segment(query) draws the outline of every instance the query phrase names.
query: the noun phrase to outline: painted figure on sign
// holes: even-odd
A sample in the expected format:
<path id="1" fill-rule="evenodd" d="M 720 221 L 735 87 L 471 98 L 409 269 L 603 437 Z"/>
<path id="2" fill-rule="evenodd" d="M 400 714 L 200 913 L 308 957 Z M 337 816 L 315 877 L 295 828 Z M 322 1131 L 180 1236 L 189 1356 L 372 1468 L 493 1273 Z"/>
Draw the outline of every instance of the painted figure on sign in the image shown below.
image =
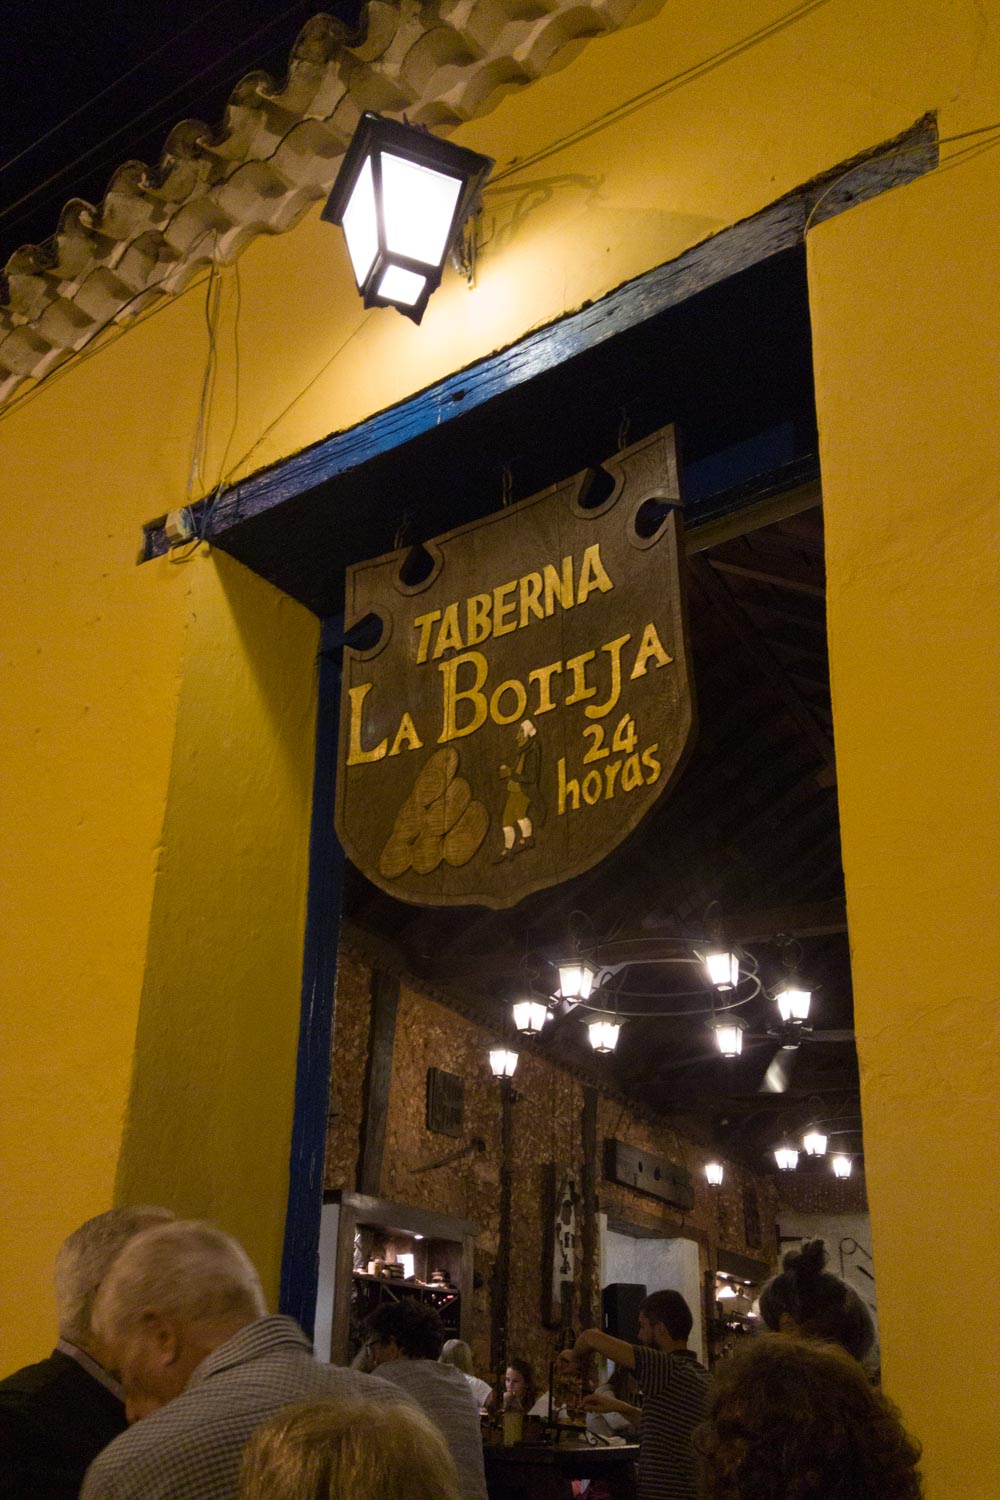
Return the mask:
<path id="1" fill-rule="evenodd" d="M 534 826 L 544 821 L 544 806 L 539 789 L 540 769 L 540 748 L 537 741 L 537 731 L 531 719 L 526 719 L 519 725 L 516 736 L 516 755 L 512 765 L 505 763 L 500 766 L 500 779 L 506 781 L 507 795 L 502 815 L 503 847 L 498 857 L 501 861 L 534 845 Z"/>

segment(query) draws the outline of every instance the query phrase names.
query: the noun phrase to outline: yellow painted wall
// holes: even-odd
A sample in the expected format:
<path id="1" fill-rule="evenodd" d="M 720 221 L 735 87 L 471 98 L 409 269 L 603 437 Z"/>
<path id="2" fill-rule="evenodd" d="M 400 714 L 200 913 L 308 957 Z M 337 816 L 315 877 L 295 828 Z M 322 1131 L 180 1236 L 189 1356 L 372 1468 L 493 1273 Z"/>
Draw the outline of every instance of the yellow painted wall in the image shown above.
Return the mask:
<path id="1" fill-rule="evenodd" d="M 273 1287 L 280 1241 L 304 885 L 316 624 L 235 567 L 215 560 L 131 567 L 140 524 L 184 499 L 206 348 L 199 287 L 45 387 L 0 424 L 4 566 L 16 609 L 4 611 L 3 668 L 19 731 L 0 768 L 11 807 L 5 928 L 5 1202 L 0 1230 L 7 1319 L 5 1367 L 38 1353 L 51 1254 L 62 1233 L 119 1193 L 173 1199 L 182 1211 L 212 1212 L 246 1237 Z M 997 1244 L 973 1149 L 987 1146 L 986 988 L 992 962 L 981 900 L 987 884 L 984 570 L 998 463 L 987 363 L 996 353 L 996 149 L 818 227 L 808 247 L 828 532 L 834 703 L 887 1382 L 927 1447 L 932 1500 L 986 1495 L 993 1436 L 979 1406 L 995 1345 L 981 1280 Z M 312 215 L 290 235 L 256 242 L 227 277 L 205 480 L 250 471 L 355 422 L 639 274 L 936 109 L 944 137 L 1000 120 L 998 28 L 992 9 L 968 0 L 669 1 L 649 23 L 589 45 L 570 65 L 461 131 L 458 139 L 522 167 L 497 181 L 488 197 L 477 290 L 450 276 L 418 330 L 390 311 L 361 313 L 339 235 Z"/>
<path id="2" fill-rule="evenodd" d="M 983 1500 L 1000 1492 L 995 1420 L 1000 1319 L 989 1282 L 1000 1234 L 996 1185 L 1000 1177 L 1000 952 L 996 908 L 999 836 L 995 672 L 1000 649 L 996 604 L 1000 574 L 1000 433 L 989 411 L 1000 391 L 1000 146 L 821 227 L 809 247 L 827 548 L 829 636 L 841 818 L 851 937 L 856 1021 L 863 1088 L 864 1133 L 886 1385 L 925 1444 L 930 1496 Z"/>
<path id="3" fill-rule="evenodd" d="M 116 1193 L 212 1214 L 245 1236 L 273 1295 L 277 1287 L 297 1025 L 314 713 L 315 619 L 225 557 L 136 568 L 141 519 L 183 499 L 205 349 L 200 292 L 195 292 L 53 385 L 0 424 L 3 749 L 3 921 L 0 925 L 0 1154 L 0 1370 L 44 1355 L 55 1336 L 50 1277 L 55 1248 L 81 1220 L 110 1206 Z"/>

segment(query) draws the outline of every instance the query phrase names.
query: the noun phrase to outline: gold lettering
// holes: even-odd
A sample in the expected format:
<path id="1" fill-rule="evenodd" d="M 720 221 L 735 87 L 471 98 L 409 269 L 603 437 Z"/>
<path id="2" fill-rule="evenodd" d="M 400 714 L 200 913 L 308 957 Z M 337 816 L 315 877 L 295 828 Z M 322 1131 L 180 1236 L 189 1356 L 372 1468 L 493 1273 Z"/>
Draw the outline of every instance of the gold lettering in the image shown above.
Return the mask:
<path id="1" fill-rule="evenodd" d="M 566 668 L 573 673 L 573 691 L 566 697 L 565 702 L 567 706 L 596 695 L 596 687 L 586 687 L 585 665 L 596 657 L 595 651 L 589 651 L 567 661 Z"/>
<path id="2" fill-rule="evenodd" d="M 599 544 L 594 544 L 585 550 L 582 562 L 576 602 L 580 604 L 585 602 L 589 594 L 596 589 L 604 593 L 612 590 L 613 584 L 601 562 Z"/>
<path id="3" fill-rule="evenodd" d="M 584 711 L 588 717 L 597 718 L 607 715 L 618 703 L 621 693 L 621 655 L 623 647 L 632 638 L 629 633 L 601 647 L 602 651 L 610 653 L 612 674 L 610 695 L 603 705 L 588 705 Z"/>
<path id="4" fill-rule="evenodd" d="M 438 740 L 439 745 L 473 733 L 481 727 L 487 716 L 487 700 L 481 690 L 488 676 L 488 665 L 486 657 L 479 652 L 473 651 L 441 663 L 439 669 L 443 676 L 443 728 Z M 459 700 L 470 699 L 473 705 L 472 719 L 465 725 L 459 728 L 457 721 L 457 711 Z M 473 666 L 475 681 L 471 687 L 459 690 L 457 683 L 459 669 L 467 665 Z"/>
<path id="5" fill-rule="evenodd" d="M 653 785 L 659 779 L 662 769 L 661 763 L 657 757 L 658 743 L 657 741 L 642 752 L 642 761 L 650 773 L 645 779 L 647 785 Z"/>
<path id="6" fill-rule="evenodd" d="M 604 769 L 606 786 L 605 795 L 605 800 L 613 798 L 615 783 L 622 764 L 621 760 L 609 763 Z"/>
<path id="7" fill-rule="evenodd" d="M 632 754 L 626 760 L 621 782 L 622 790 L 628 792 L 641 787 L 644 781 L 640 765 L 640 758 L 638 754 Z"/>
<path id="8" fill-rule="evenodd" d="M 500 636 L 514 631 L 517 627 L 516 613 L 517 603 L 514 597 L 519 583 L 515 580 L 493 590 L 493 636 Z M 509 617 L 510 623 L 506 623 Z"/>
<path id="9" fill-rule="evenodd" d="M 554 613 L 556 598 L 563 609 L 567 609 L 573 606 L 574 600 L 572 555 L 562 558 L 561 575 L 553 564 L 546 564 L 544 570 L 544 614 L 547 618 Z"/>
<path id="10" fill-rule="evenodd" d="M 439 659 L 447 649 L 461 650 L 464 646 L 458 621 L 458 606 L 456 602 L 448 605 L 444 613 L 434 649 L 433 656 L 435 660 Z"/>
<path id="11" fill-rule="evenodd" d="M 645 628 L 642 640 L 630 678 L 634 680 L 646 674 L 649 659 L 654 658 L 658 667 L 665 666 L 673 661 L 661 644 L 655 625 L 651 621 Z"/>
<path id="12" fill-rule="evenodd" d="M 526 575 L 519 580 L 520 598 L 520 609 L 519 626 L 524 627 L 528 622 L 529 613 L 542 620 L 546 615 L 540 602 L 542 587 L 542 574 L 535 572 Z"/>
<path id="13" fill-rule="evenodd" d="M 378 761 L 386 756 L 389 742 L 385 738 L 373 749 L 369 751 L 364 750 L 362 744 L 362 710 L 365 699 L 372 689 L 374 685 L 369 682 L 349 688 L 350 709 L 349 750 L 347 765 L 351 766 Z"/>
<path id="14" fill-rule="evenodd" d="M 428 655 L 430 633 L 433 623 L 441 618 L 441 611 L 437 610 L 415 618 L 413 628 L 421 630 L 416 660 L 418 665 L 426 662 Z"/>
<path id="15" fill-rule="evenodd" d="M 410 750 L 422 748 L 422 742 L 416 730 L 413 720 L 408 712 L 404 712 L 391 748 L 388 753 L 390 758 L 396 756 L 404 747 Z"/>
<path id="16" fill-rule="evenodd" d="M 580 805 L 580 790 L 578 781 L 574 779 L 567 780 L 565 772 L 566 763 L 564 757 L 560 757 L 558 763 L 558 816 L 565 814 L 568 797 L 572 799 L 573 810 L 578 810 Z"/>
<path id="17" fill-rule="evenodd" d="M 526 691 L 522 683 L 516 679 L 511 679 L 503 682 L 497 687 L 491 696 L 490 703 L 490 715 L 494 722 L 503 725 L 509 724 L 523 717 L 526 706 Z M 511 713 L 503 714 L 500 710 L 499 704 L 502 695 L 509 692 L 514 692 L 515 705 Z"/>
<path id="18" fill-rule="evenodd" d="M 556 662 L 532 671 L 528 675 L 528 683 L 537 682 L 539 686 L 539 694 L 538 703 L 535 711 L 536 717 L 557 707 L 551 697 L 551 680 L 553 675 L 562 673 L 563 667 L 561 662 Z"/>
<path id="19" fill-rule="evenodd" d="M 492 594 L 480 594 L 469 597 L 466 602 L 467 622 L 467 646 L 479 645 L 488 640 L 492 632 L 491 610 L 492 606 Z"/>
<path id="20" fill-rule="evenodd" d="M 595 769 L 587 773 L 582 782 L 582 796 L 587 805 L 593 806 L 602 799 L 603 781 L 600 771 Z"/>

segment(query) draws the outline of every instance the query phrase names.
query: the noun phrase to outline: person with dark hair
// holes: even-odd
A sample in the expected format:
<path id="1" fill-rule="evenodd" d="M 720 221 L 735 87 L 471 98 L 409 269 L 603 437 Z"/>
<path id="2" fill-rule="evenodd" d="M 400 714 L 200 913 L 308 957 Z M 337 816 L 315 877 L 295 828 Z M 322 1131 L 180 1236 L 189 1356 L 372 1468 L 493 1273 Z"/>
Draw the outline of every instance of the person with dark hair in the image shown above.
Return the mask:
<path id="1" fill-rule="evenodd" d="M 410 1300 L 384 1303 L 371 1314 L 366 1325 L 367 1340 L 378 1375 L 403 1390 L 441 1430 L 458 1472 L 463 1500 L 486 1500 L 487 1492 L 477 1403 L 461 1371 L 451 1364 L 439 1362 L 445 1331 L 437 1312 L 424 1304 Z"/>
<path id="2" fill-rule="evenodd" d="M 530 1362 L 520 1358 L 512 1358 L 508 1361 L 505 1373 L 503 1403 L 506 1410 L 515 1399 L 522 1410 L 529 1413 L 536 1404 L 536 1382 Z"/>
<path id="3" fill-rule="evenodd" d="M 857 1293 L 840 1278 L 824 1269 L 827 1259 L 824 1240 L 813 1239 L 783 1256 L 782 1271 L 765 1284 L 759 1299 L 761 1317 L 770 1330 L 838 1343 L 859 1362 L 871 1350 L 875 1338 L 874 1324 L 868 1309 Z"/>
<path id="4" fill-rule="evenodd" d="M 697 1492 L 691 1433 L 705 1415 L 708 1373 L 686 1346 L 694 1323 L 690 1309 L 678 1291 L 666 1290 L 653 1293 L 641 1303 L 638 1321 L 639 1345 L 633 1345 L 592 1328 L 582 1333 L 575 1347 L 578 1356 L 592 1350 L 633 1371 L 644 1398 L 641 1409 L 608 1395 L 594 1393 L 583 1401 L 585 1411 L 618 1412 L 639 1427 L 639 1459 L 638 1500 L 696 1500 Z"/>
<path id="5" fill-rule="evenodd" d="M 699 1457 L 702 1500 L 918 1500 L 923 1491 L 918 1467 L 921 1446 L 904 1430 L 895 1406 L 869 1383 L 859 1365 L 840 1347 L 792 1335 L 770 1334 L 754 1340 L 718 1367 L 710 1396 L 707 1420 L 692 1436 Z"/>

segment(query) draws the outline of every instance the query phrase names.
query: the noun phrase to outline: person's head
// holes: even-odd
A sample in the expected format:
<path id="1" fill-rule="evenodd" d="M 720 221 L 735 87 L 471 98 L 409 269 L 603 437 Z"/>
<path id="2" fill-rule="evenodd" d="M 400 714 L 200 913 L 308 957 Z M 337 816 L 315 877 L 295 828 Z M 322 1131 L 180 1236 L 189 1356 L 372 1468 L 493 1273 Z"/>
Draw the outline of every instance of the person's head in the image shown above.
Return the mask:
<path id="1" fill-rule="evenodd" d="M 435 1360 L 439 1358 L 444 1340 L 444 1329 L 439 1316 L 431 1307 L 409 1300 L 392 1303 L 384 1303 L 373 1312 L 366 1322 L 366 1338 L 375 1366 L 401 1358 Z"/>
<path id="2" fill-rule="evenodd" d="M 662 1290 L 647 1296 L 640 1305 L 638 1317 L 638 1328 L 639 1342 L 649 1347 L 667 1351 L 685 1348 L 693 1326 L 692 1312 L 681 1294 L 673 1290 Z"/>
<path id="3" fill-rule="evenodd" d="M 783 1259 L 783 1270 L 765 1285 L 759 1299 L 761 1317 L 769 1329 L 838 1343 L 859 1361 L 870 1350 L 874 1341 L 874 1325 L 868 1309 L 856 1292 L 838 1277 L 824 1270 L 827 1258 L 824 1243 L 820 1238 L 803 1243 L 801 1249 L 788 1252 Z"/>
<path id="4" fill-rule="evenodd" d="M 169 1210 L 151 1205 L 114 1209 L 90 1219 L 68 1236 L 55 1255 L 54 1286 L 60 1337 L 100 1359 L 101 1352 L 92 1330 L 92 1316 L 96 1295 L 112 1264 L 129 1240 L 138 1233 L 157 1224 L 171 1221 L 174 1216 Z"/>
<path id="5" fill-rule="evenodd" d="M 363 1500 L 385 1500 L 404 1495 L 410 1500 L 461 1500 L 456 1468 L 440 1431 L 419 1409 L 409 1405 L 340 1398 L 323 1402 L 296 1405 L 279 1412 L 257 1431 L 244 1452 L 239 1500 Z"/>
<path id="6" fill-rule="evenodd" d="M 536 1398 L 534 1375 L 530 1364 L 521 1358 L 512 1358 L 508 1363 L 505 1373 L 505 1397 L 510 1398 L 517 1398 L 525 1408 L 532 1406 Z"/>
<path id="7" fill-rule="evenodd" d="M 700 1493 L 704 1500 L 915 1500 L 923 1493 L 918 1471 L 919 1445 L 906 1433 L 892 1404 L 869 1383 L 862 1369 L 842 1349 L 812 1340 L 768 1334 L 754 1340 L 717 1367 L 709 1398 L 707 1421 L 693 1433 L 693 1444 L 702 1461 Z"/>
<path id="8" fill-rule="evenodd" d="M 469 1375 L 475 1374 L 471 1348 L 465 1341 L 458 1339 L 450 1339 L 444 1342 L 439 1358 L 441 1362 L 452 1364 L 463 1373 Z"/>
<path id="9" fill-rule="evenodd" d="M 580 1364 L 572 1348 L 564 1348 L 558 1352 L 554 1363 L 555 1371 L 555 1378 L 560 1381 L 571 1381 L 580 1377 Z"/>
<path id="10" fill-rule="evenodd" d="M 231 1336 L 266 1313 L 265 1302 L 256 1271 L 239 1243 L 212 1225 L 197 1221 L 177 1221 L 145 1230 L 130 1240 L 111 1267 L 96 1298 L 93 1325 L 124 1387 L 129 1421 L 145 1416 L 181 1393 L 198 1364 Z"/>
<path id="11" fill-rule="evenodd" d="M 537 732 L 533 722 L 529 719 L 525 719 L 518 727 L 516 735 L 516 742 L 519 747 L 527 745 L 535 736 Z"/>

